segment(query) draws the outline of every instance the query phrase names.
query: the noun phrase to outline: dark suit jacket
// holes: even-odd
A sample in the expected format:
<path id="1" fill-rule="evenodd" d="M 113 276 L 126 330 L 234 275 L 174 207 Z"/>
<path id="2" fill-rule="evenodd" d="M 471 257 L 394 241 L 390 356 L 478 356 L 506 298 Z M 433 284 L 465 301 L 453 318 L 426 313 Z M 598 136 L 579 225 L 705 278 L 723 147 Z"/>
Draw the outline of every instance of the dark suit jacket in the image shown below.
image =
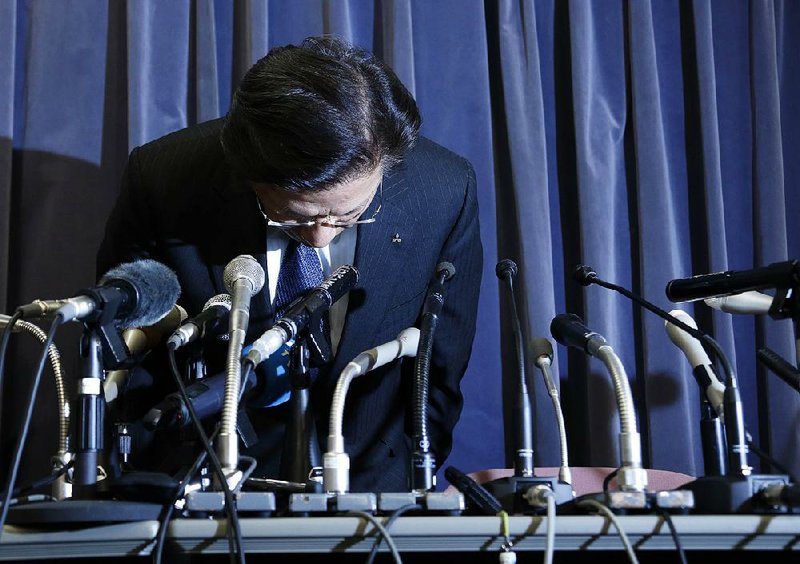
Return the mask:
<path id="1" fill-rule="evenodd" d="M 360 283 L 351 293 L 344 331 L 333 364 L 320 372 L 310 394 L 323 453 L 328 430 L 328 410 L 338 374 L 358 353 L 395 338 L 402 329 L 417 324 L 436 264 L 444 259 L 453 263 L 457 274 L 446 284 L 447 298 L 437 329 L 430 376 L 429 425 L 432 448 L 440 465 L 451 450 L 452 431 L 464 403 L 459 386 L 469 358 L 474 334 L 482 264 L 474 171 L 466 160 L 422 137 L 401 165 L 383 179 L 383 206 L 376 223 L 359 226 L 354 264 L 360 272 Z M 119 198 L 109 219 L 97 263 L 99 275 L 119 263 L 147 257 L 163 262 L 176 272 L 182 288 L 181 303 L 191 315 L 198 313 L 207 299 L 224 291 L 223 267 L 238 254 L 251 254 L 265 267 L 265 224 L 253 195 L 227 166 L 219 141 L 220 119 L 179 131 L 135 149 L 130 155 Z M 344 423 L 345 447 L 351 458 L 351 487 L 353 491 L 407 491 L 411 445 L 411 397 L 413 358 L 402 363 L 396 362 L 354 381 L 347 396 Z M 259 460 L 259 474 L 276 477 L 287 410 L 282 407 L 249 411 L 261 440 L 246 452 Z M 273 315 L 267 284 L 251 301 L 250 322 L 246 343 L 251 342 L 272 325 Z M 170 376 L 165 365 L 145 381 L 143 409 L 151 407 L 169 391 Z M 209 370 L 224 370 L 224 354 L 208 351 Z M 364 215 L 371 216 L 376 201 Z"/>

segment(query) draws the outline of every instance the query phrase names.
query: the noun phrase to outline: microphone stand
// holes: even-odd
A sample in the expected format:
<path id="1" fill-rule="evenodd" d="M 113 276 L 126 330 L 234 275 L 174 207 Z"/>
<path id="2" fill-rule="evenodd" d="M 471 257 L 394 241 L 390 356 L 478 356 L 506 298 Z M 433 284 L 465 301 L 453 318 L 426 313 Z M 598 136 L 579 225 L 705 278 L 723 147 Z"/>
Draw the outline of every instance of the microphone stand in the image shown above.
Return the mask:
<path id="1" fill-rule="evenodd" d="M 307 493 L 318 493 L 322 491 L 320 483 L 311 476 L 320 465 L 320 456 L 317 441 L 315 422 L 311 416 L 309 390 L 312 383 L 312 376 L 309 364 L 309 350 L 304 336 L 292 347 L 289 374 L 291 388 L 289 401 L 290 417 L 287 427 L 280 472 L 281 479 L 289 482 L 305 484 Z"/>
<path id="2" fill-rule="evenodd" d="M 770 486 L 785 486 L 791 484 L 788 475 L 754 475 L 747 461 L 748 448 L 745 439 L 742 405 L 737 379 L 729 360 L 724 354 L 717 342 L 708 335 L 682 322 L 643 298 L 622 287 L 600 279 L 594 269 L 580 264 L 575 271 L 575 279 L 585 287 L 593 283 L 621 294 L 696 338 L 713 350 L 717 358 L 723 366 L 726 375 L 724 399 L 725 433 L 727 441 L 727 473 L 723 475 L 708 475 L 700 477 L 681 488 L 693 491 L 696 513 L 727 514 L 741 512 L 758 512 L 775 513 L 775 507 L 760 504 L 759 491 Z"/>
<path id="3" fill-rule="evenodd" d="M 516 428 L 514 449 L 515 455 L 513 476 L 497 479 L 483 484 L 484 488 L 496 497 L 507 512 L 516 514 L 541 512 L 547 504 L 538 502 L 547 500 L 540 494 L 545 488 L 553 492 L 557 504 L 571 502 L 574 498 L 574 492 L 570 484 L 556 477 L 535 477 L 533 454 L 533 416 L 525 371 L 524 340 L 514 295 L 512 278 L 517 274 L 517 266 L 512 260 L 504 259 L 497 264 L 496 273 L 499 279 L 506 282 L 510 298 L 512 323 L 517 365 L 517 400 L 514 412 L 514 424 Z"/>

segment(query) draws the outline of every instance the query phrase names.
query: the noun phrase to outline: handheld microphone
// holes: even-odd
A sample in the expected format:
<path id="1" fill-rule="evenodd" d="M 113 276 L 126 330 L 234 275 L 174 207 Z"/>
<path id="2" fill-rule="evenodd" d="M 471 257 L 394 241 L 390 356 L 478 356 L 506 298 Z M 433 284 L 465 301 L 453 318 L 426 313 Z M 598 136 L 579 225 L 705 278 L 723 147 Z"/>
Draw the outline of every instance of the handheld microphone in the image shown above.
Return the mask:
<path id="1" fill-rule="evenodd" d="M 225 336 L 223 320 L 231 313 L 231 298 L 229 294 L 219 294 L 209 299 L 204 305 L 201 313 L 186 321 L 171 334 L 167 345 L 177 349 L 213 333 Z"/>
<path id="2" fill-rule="evenodd" d="M 800 263 L 796 260 L 791 260 L 743 271 L 730 271 L 699 275 L 683 279 L 675 279 L 668 282 L 665 291 L 669 300 L 675 302 L 693 301 L 712 297 L 730 295 L 752 290 L 771 288 L 788 288 L 800 286 Z"/>
<path id="3" fill-rule="evenodd" d="M 724 396 L 725 386 L 720 382 L 715 373 L 712 362 L 703 348 L 700 341 L 683 330 L 668 320 L 665 320 L 665 329 L 671 341 L 683 352 L 692 368 L 694 377 L 716 414 L 724 418 Z M 696 329 L 696 324 L 693 318 L 687 313 L 681 310 L 671 310 L 669 314 L 689 326 Z"/>
<path id="4" fill-rule="evenodd" d="M 176 304 L 167 315 L 155 324 L 149 327 L 131 328 L 124 330 L 121 336 L 132 356 L 139 355 L 157 346 L 163 336 L 175 330 L 188 315 L 182 306 Z M 114 402 L 120 395 L 127 381 L 129 370 L 125 369 L 107 371 L 103 385 L 105 398 L 107 404 Z"/>
<path id="5" fill-rule="evenodd" d="M 255 367 L 294 338 L 306 327 L 313 316 L 320 316 L 355 286 L 359 276 L 358 270 L 354 266 L 348 265 L 342 265 L 317 287 L 307 293 L 305 297 L 295 302 L 273 326 L 254 342 L 245 359 Z"/>
<path id="6" fill-rule="evenodd" d="M 727 296 L 707 298 L 704 300 L 705 304 L 717 310 L 728 313 L 737 314 L 742 314 L 761 315 L 769 313 L 774 299 L 773 296 L 755 291 L 749 291 Z"/>
<path id="7" fill-rule="evenodd" d="M 224 404 L 225 393 L 226 373 L 221 373 L 197 381 L 186 387 L 187 396 L 198 418 L 202 421 L 221 412 Z M 187 427 L 192 423 L 190 412 L 180 392 L 175 392 L 170 394 L 148 411 L 143 420 L 144 425 L 150 430 L 171 428 L 171 429 Z M 245 393 L 257 384 L 257 374 L 252 370 L 243 385 Z"/>
<path id="8" fill-rule="evenodd" d="M 175 273 L 166 266 L 152 259 L 142 259 L 133 262 L 121 264 L 110 270 L 102 277 L 98 286 L 81 291 L 74 297 L 64 300 L 35 301 L 19 308 L 23 319 L 38 318 L 51 318 L 55 315 L 60 315 L 64 322 L 79 320 L 87 322 L 99 321 L 104 315 L 113 318 L 117 327 L 123 328 L 153 325 L 166 315 L 175 304 L 180 294 L 180 286 Z"/>

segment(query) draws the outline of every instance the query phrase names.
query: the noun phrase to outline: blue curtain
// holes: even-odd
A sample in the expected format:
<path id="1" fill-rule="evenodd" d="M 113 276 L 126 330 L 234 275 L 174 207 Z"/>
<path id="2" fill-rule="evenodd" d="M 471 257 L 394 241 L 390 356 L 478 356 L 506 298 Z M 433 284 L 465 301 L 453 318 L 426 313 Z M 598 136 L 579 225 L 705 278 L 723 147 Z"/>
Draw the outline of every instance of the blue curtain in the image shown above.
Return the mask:
<path id="1" fill-rule="evenodd" d="M 800 3 L 780 0 L 439 0 L 189 0 L 166 2 L 155 0 L 0 0 L 0 312 L 39 297 L 65 297 L 94 282 L 93 258 L 129 149 L 174 130 L 225 114 L 239 76 L 272 46 L 298 42 L 308 35 L 335 34 L 376 52 L 394 68 L 418 100 L 424 118 L 423 133 L 471 160 L 476 169 L 485 260 L 476 343 L 463 386 L 465 405 L 449 462 L 465 471 L 508 466 L 514 374 L 507 296 L 493 273 L 498 258 L 514 258 L 520 270 L 515 286 L 527 337 L 547 336 L 553 315 L 567 311 L 578 313 L 616 349 L 626 367 L 635 396 L 646 466 L 703 474 L 698 427 L 700 398 L 687 363 L 667 338 L 662 321 L 600 287 L 580 288 L 570 277 L 575 264 L 591 264 L 601 277 L 634 290 L 669 310 L 663 286 L 670 279 L 714 271 L 744 269 L 800 256 L 800 177 Z M 755 350 L 765 344 L 789 360 L 795 357 L 791 322 L 722 314 L 699 305 L 687 309 L 720 342 L 737 369 L 745 403 L 746 425 L 758 444 L 795 472 L 800 473 L 797 435 L 800 397 L 755 363 Z M 566 413 L 572 465 L 616 466 L 618 420 L 611 382 L 601 364 L 560 348 L 554 362 Z M 23 474 L 31 479 L 49 472 L 48 459 L 55 451 L 54 392 L 44 385 L 35 423 L 36 448 L 30 448 Z M 559 464 L 555 421 L 544 384 L 529 362 L 529 377 L 535 392 L 537 465 Z M 30 366 L 16 358 L 4 389 L 3 453 L 14 438 Z M 78 373 L 75 333 L 58 338 L 71 377 Z"/>

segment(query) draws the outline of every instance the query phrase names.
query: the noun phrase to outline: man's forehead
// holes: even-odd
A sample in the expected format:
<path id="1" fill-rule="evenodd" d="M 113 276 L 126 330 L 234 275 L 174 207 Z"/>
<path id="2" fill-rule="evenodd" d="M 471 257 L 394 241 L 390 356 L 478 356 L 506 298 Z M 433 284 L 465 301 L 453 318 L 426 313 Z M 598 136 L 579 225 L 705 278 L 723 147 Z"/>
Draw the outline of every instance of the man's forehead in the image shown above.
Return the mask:
<path id="1" fill-rule="evenodd" d="M 274 185 L 262 183 L 251 183 L 254 190 L 262 201 L 288 206 L 295 204 L 303 206 L 316 205 L 331 208 L 346 208 L 350 205 L 362 202 L 371 196 L 376 190 L 382 178 L 382 174 L 379 168 L 368 174 L 321 190 L 304 190 L 293 192 L 283 190 Z M 338 211 L 350 211 L 344 209 Z"/>

